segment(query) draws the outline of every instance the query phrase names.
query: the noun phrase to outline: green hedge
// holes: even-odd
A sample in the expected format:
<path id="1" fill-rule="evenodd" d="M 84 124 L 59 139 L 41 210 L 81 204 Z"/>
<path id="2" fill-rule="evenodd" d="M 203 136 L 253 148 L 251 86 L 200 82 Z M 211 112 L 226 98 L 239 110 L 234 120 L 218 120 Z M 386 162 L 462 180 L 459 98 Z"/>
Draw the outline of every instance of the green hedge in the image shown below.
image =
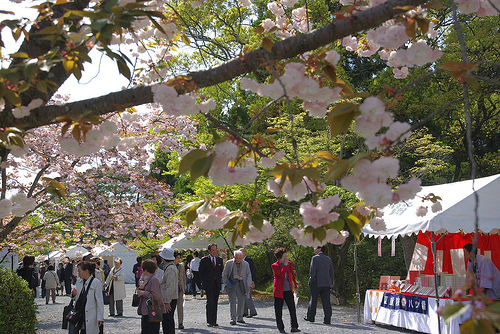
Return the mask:
<path id="1" fill-rule="evenodd" d="M 0 334 L 30 334 L 35 333 L 37 307 L 34 301 L 33 291 L 29 289 L 26 281 L 8 269 L 4 268 L 0 268 Z"/>

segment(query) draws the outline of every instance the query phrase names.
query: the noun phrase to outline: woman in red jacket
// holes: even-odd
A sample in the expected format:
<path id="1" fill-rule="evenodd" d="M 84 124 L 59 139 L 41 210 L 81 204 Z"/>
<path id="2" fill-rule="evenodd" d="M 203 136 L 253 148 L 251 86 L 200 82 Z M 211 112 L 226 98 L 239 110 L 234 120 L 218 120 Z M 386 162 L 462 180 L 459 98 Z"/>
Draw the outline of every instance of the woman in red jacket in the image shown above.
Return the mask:
<path id="1" fill-rule="evenodd" d="M 295 305 L 294 300 L 293 291 L 297 292 L 297 284 L 292 263 L 288 258 L 285 248 L 280 248 L 275 251 L 275 256 L 278 261 L 271 265 L 274 276 L 273 292 L 274 300 L 274 304 L 277 326 L 280 332 L 281 333 L 285 333 L 282 317 L 283 302 L 285 301 L 289 310 L 291 319 L 291 332 L 299 332 Z"/>

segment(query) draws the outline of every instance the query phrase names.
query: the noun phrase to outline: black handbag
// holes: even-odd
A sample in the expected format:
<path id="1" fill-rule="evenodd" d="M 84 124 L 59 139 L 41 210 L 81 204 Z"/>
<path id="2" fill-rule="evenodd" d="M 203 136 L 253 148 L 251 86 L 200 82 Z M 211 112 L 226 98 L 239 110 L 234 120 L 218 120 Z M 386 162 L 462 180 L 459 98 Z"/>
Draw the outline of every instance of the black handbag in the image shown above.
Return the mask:
<path id="1" fill-rule="evenodd" d="M 67 318 L 68 322 L 69 322 L 76 326 L 82 321 L 82 312 L 74 308 L 72 308 L 69 312 L 67 316 Z"/>
<path id="2" fill-rule="evenodd" d="M 102 290 L 103 296 L 103 301 L 104 305 L 109 305 L 110 303 L 110 297 L 108 291 L 105 289 Z"/>
<path id="3" fill-rule="evenodd" d="M 67 316 L 69 312 L 73 309 L 73 301 L 71 300 L 69 304 L 70 305 L 66 305 L 63 310 L 62 328 L 63 329 L 68 329 L 68 321 Z"/>
<path id="4" fill-rule="evenodd" d="M 132 307 L 138 307 L 140 302 L 140 298 L 137 293 L 134 293 L 132 297 Z"/>

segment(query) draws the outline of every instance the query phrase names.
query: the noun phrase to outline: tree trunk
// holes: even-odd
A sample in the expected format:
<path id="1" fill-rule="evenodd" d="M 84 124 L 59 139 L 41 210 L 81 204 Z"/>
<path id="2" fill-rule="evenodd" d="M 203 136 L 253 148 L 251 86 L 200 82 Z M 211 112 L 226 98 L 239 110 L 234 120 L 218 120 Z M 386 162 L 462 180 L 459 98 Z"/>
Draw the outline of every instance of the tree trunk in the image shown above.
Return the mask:
<path id="1" fill-rule="evenodd" d="M 354 237 L 350 235 L 343 244 L 339 246 L 330 244 L 328 244 L 328 254 L 332 260 L 333 267 L 334 271 L 334 286 L 333 288 L 337 295 L 339 300 L 340 305 L 347 305 L 347 294 L 345 274 L 345 270 L 347 261 L 348 251 L 350 246 L 353 242 Z"/>
<path id="2" fill-rule="evenodd" d="M 416 242 L 416 237 L 413 235 L 407 235 L 403 236 L 400 236 L 400 240 L 403 248 L 404 256 L 405 263 L 407 271 L 409 270 L 414 250 Z"/>

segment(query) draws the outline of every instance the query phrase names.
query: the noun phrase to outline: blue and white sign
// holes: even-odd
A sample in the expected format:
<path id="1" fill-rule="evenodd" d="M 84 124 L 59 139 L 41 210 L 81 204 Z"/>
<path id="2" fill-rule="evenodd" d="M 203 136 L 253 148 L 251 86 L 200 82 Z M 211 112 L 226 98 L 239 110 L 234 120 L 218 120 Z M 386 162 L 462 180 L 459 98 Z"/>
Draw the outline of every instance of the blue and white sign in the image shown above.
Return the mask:
<path id="1" fill-rule="evenodd" d="M 388 293 L 384 293 L 384 295 L 381 303 L 381 307 L 397 310 L 404 310 L 410 312 L 425 314 L 428 314 L 428 297 L 418 296 L 413 296 L 397 294 Z"/>

